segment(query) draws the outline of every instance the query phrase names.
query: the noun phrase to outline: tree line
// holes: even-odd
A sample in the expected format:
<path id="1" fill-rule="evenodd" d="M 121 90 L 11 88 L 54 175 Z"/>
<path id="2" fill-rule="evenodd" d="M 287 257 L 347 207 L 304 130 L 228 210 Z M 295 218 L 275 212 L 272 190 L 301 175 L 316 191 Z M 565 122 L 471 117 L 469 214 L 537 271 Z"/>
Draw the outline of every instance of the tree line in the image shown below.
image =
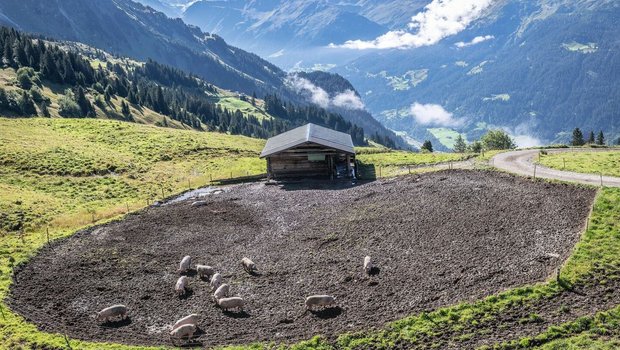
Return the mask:
<path id="1" fill-rule="evenodd" d="M 341 116 L 314 106 L 295 106 L 273 95 L 265 96 L 265 110 L 277 118 L 258 118 L 251 115 L 247 116 L 238 110 L 230 110 L 212 101 L 217 90 L 214 86 L 180 70 L 149 60 L 142 65 L 121 64 L 108 62 L 93 69 L 88 60 L 76 51 L 62 49 L 57 45 L 19 32 L 11 28 L 1 27 L 0 32 L 0 66 L 15 68 L 17 75 L 17 83 L 22 89 L 21 93 L 0 89 L 0 109 L 21 116 L 49 116 L 48 107 L 51 101 L 42 94 L 42 80 L 68 86 L 58 100 L 60 116 L 73 118 L 96 117 L 95 105 L 104 111 L 112 106 L 111 100 L 117 96 L 129 102 L 121 101 L 121 115 L 128 121 L 133 120 L 130 104 L 136 108 L 144 106 L 172 119 L 196 129 L 226 132 L 260 138 L 267 138 L 306 123 L 311 122 L 351 134 L 356 145 L 366 145 L 363 129 L 347 121 Z M 93 95 L 94 105 L 86 95 Z M 168 126 L 165 118 L 162 126 Z"/>
<path id="2" fill-rule="evenodd" d="M 587 140 L 585 139 L 582 131 L 578 127 L 573 130 L 571 144 L 573 146 L 583 146 L 587 144 L 594 145 L 598 145 L 602 146 L 606 144 L 606 139 L 604 134 L 602 130 L 598 133 L 596 137 L 594 131 L 590 131 L 589 135 Z M 620 138 L 615 142 L 620 146 Z"/>

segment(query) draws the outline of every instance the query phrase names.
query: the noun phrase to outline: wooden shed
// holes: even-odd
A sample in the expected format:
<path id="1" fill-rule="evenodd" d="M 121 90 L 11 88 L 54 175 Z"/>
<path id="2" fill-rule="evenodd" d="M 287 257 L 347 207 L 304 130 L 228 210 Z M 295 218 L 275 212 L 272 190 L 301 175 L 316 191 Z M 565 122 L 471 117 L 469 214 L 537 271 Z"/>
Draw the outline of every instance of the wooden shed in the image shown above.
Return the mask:
<path id="1" fill-rule="evenodd" d="M 305 177 L 336 178 L 349 178 L 354 176 L 354 170 L 355 152 L 351 135 L 310 123 L 271 138 L 267 142 L 260 156 L 267 159 L 267 169 L 268 177 L 276 179 L 283 178 Z"/>

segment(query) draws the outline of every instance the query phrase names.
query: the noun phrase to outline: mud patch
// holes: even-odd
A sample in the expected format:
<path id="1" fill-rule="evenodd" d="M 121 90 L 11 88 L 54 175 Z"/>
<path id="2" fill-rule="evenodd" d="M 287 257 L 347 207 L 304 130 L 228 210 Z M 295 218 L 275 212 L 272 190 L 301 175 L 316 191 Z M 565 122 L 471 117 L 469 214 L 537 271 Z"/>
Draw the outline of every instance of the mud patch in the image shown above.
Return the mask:
<path id="1" fill-rule="evenodd" d="M 189 313 L 201 313 L 201 335 L 196 341 L 205 346 L 262 341 L 291 342 L 321 334 L 332 337 L 344 332 L 380 328 L 386 323 L 417 312 L 482 297 L 513 287 L 544 280 L 564 261 L 579 238 L 596 191 L 580 187 L 532 181 L 500 173 L 479 171 L 447 171 L 349 186 L 315 183 L 310 186 L 299 183 L 282 187 L 253 184 L 233 186 L 216 196 L 205 196 L 206 206 L 191 207 L 191 200 L 147 209 L 122 221 L 87 230 L 45 248 L 27 264 L 18 269 L 8 304 L 45 331 L 62 332 L 79 339 L 150 345 L 168 343 L 168 326 Z M 194 263 L 209 264 L 222 273 L 233 294 L 244 297 L 247 307 L 244 314 L 224 313 L 213 304 L 209 284 L 190 273 L 190 294 L 182 299 L 174 294 L 178 263 L 184 255 L 192 255 Z M 130 308 L 130 320 L 120 325 L 102 327 L 93 320 L 97 310 L 121 302 Z M 330 294 L 336 297 L 338 308 L 316 313 L 304 313 L 303 300 L 309 294 Z M 246 255 L 256 262 L 260 271 L 255 277 L 244 273 L 239 260 Z M 377 266 L 376 273 L 366 277 L 362 268 L 364 255 L 371 255 Z"/>

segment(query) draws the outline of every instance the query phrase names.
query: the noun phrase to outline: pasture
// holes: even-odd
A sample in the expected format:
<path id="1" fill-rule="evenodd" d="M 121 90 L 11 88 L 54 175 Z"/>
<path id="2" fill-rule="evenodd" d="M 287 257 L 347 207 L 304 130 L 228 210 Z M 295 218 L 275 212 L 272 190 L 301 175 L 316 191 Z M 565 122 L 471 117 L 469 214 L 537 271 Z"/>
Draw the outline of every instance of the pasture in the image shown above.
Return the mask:
<path id="1" fill-rule="evenodd" d="M 605 176 L 611 176 L 620 177 L 620 149 L 605 151 L 602 150 L 588 151 L 584 149 L 580 149 L 570 152 L 550 153 L 546 155 L 541 155 L 540 160 L 540 164 L 555 169 L 582 173 L 601 174 Z"/>

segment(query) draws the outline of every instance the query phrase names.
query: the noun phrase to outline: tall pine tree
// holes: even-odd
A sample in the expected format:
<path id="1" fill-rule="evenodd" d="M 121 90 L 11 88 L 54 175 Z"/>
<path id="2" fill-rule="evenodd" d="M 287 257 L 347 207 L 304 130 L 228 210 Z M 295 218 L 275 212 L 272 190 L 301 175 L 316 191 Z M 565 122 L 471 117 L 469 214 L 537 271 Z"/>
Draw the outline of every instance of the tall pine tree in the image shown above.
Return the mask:
<path id="1" fill-rule="evenodd" d="M 604 145 L 605 143 L 605 139 L 603 131 L 601 130 L 598 135 L 597 138 L 597 142 L 596 140 L 597 145 Z"/>
<path id="2" fill-rule="evenodd" d="M 578 128 L 575 128 L 573 131 L 572 139 L 571 144 L 573 146 L 583 146 L 585 143 L 582 131 Z"/>

